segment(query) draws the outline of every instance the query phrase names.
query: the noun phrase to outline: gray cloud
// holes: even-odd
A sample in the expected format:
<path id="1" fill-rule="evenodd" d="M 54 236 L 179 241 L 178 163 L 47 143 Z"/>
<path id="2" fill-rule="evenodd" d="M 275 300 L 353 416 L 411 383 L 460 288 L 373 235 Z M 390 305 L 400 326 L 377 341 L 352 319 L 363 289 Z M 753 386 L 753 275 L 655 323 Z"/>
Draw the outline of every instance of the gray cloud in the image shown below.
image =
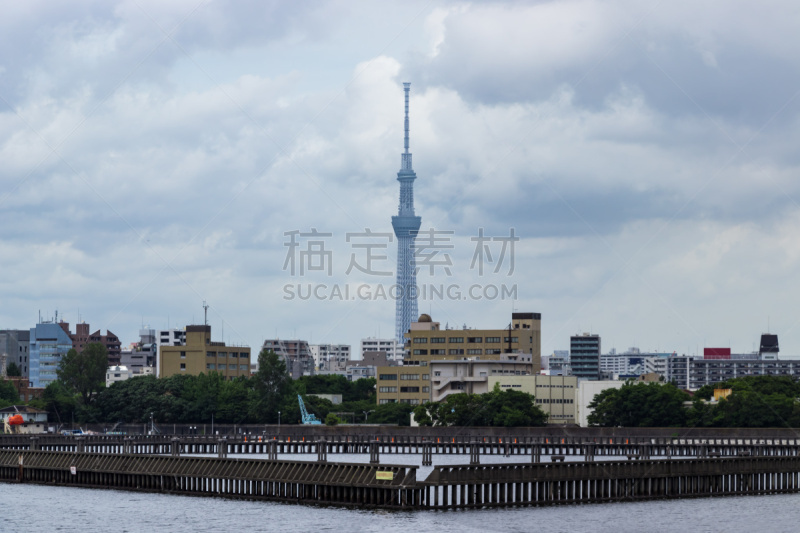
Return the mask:
<path id="1" fill-rule="evenodd" d="M 453 278 L 419 277 L 430 282 L 475 282 L 469 267 L 477 227 L 499 236 L 514 227 L 520 236 L 515 275 L 481 278 L 481 283 L 518 283 L 520 301 L 437 301 L 420 304 L 443 323 L 485 325 L 488 315 L 501 327 L 512 307 L 544 313 L 544 351 L 565 347 L 569 333 L 591 328 L 611 340 L 603 345 L 684 350 L 705 343 L 732 343 L 734 350 L 748 350 L 769 314 L 788 351 L 800 354 L 797 325 L 791 320 L 800 251 L 793 230 L 799 202 L 796 147 L 798 73 L 793 23 L 784 6 L 658 4 L 653 12 L 635 2 L 572 2 L 455 4 L 394 3 L 381 5 L 249 3 L 169 3 L 86 3 L 14 6 L 0 24 L 0 94 L 12 107 L 0 108 L 0 247 L 4 326 L 28 327 L 38 312 L 59 308 L 72 321 L 82 318 L 133 341 L 140 323 L 180 326 L 200 317 L 202 300 L 210 301 L 215 334 L 224 322 L 227 339 L 256 346 L 273 334 L 356 344 L 361 337 L 393 332 L 393 302 L 284 301 L 284 283 L 356 283 L 385 281 L 344 274 L 352 250 L 344 234 L 361 230 L 391 231 L 390 216 L 397 208 L 397 173 L 402 142 L 402 81 L 412 81 L 412 134 L 418 211 L 424 226 L 456 231 Z M 336 261 L 333 276 L 294 277 L 282 269 L 286 254 L 284 231 L 312 229 L 334 233 L 328 243 Z M 159 41 L 185 18 L 172 43 Z M 386 251 L 391 266 L 396 242 Z"/>

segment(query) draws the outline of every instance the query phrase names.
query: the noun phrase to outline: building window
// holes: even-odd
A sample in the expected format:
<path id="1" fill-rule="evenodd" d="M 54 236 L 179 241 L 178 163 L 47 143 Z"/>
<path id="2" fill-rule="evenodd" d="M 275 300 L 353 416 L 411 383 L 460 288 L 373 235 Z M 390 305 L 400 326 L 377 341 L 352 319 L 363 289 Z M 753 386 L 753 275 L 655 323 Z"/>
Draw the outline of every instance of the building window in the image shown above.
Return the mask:
<path id="1" fill-rule="evenodd" d="M 397 380 L 397 374 L 380 374 L 379 376 L 379 380 Z"/>
<path id="2" fill-rule="evenodd" d="M 424 393 L 428 393 L 430 392 L 430 388 L 429 386 L 426 386 L 422 387 L 422 392 Z"/>
<path id="3" fill-rule="evenodd" d="M 500 343 L 500 337 L 487 337 L 486 339 L 486 343 Z"/>
<path id="4" fill-rule="evenodd" d="M 469 337 L 471 338 L 467 338 L 467 343 L 482 343 L 482 337 Z"/>
<path id="5" fill-rule="evenodd" d="M 443 349 L 434 349 L 430 350 L 430 355 L 445 355 L 445 350 Z"/>
<path id="6" fill-rule="evenodd" d="M 379 392 L 382 393 L 396 393 L 397 391 L 397 387 L 395 386 L 387 386 L 383 387 L 379 387 Z"/>
<path id="7" fill-rule="evenodd" d="M 432 337 L 430 340 L 431 343 L 445 343 L 445 338 L 443 337 Z"/>
<path id="8" fill-rule="evenodd" d="M 400 390 L 401 393 L 419 393 L 420 387 L 416 386 L 414 387 L 401 387 Z"/>
<path id="9" fill-rule="evenodd" d="M 464 349 L 449 349 L 449 355 L 464 355 Z"/>
<path id="10" fill-rule="evenodd" d="M 227 357 L 227 352 L 219 352 L 218 355 L 218 357 L 223 358 Z"/>
<path id="11" fill-rule="evenodd" d="M 186 370 L 186 365 L 185 363 L 181 363 L 180 366 L 180 370 Z"/>
<path id="12" fill-rule="evenodd" d="M 248 371 L 249 369 L 249 365 L 245 364 L 241 364 L 240 366 L 239 364 L 239 370 L 242 371 Z"/>
<path id="13" fill-rule="evenodd" d="M 450 337 L 449 339 L 449 343 L 462 343 L 464 342 L 464 338 L 462 337 Z"/>
<path id="14" fill-rule="evenodd" d="M 180 357 L 182 358 L 186 358 L 186 353 L 185 351 L 181 351 L 180 353 Z"/>
<path id="15" fill-rule="evenodd" d="M 510 342 L 515 343 L 519 342 L 518 341 L 518 337 L 511 337 L 511 338 Z M 509 338 L 507 337 L 505 337 L 504 340 L 505 343 L 509 342 Z"/>
<path id="16" fill-rule="evenodd" d="M 413 350 L 413 355 L 428 355 L 428 350 L 424 350 L 417 349 Z"/>
<path id="17" fill-rule="evenodd" d="M 422 380 L 428 381 L 429 379 L 430 381 L 430 375 L 428 374 L 422 374 Z"/>
<path id="18" fill-rule="evenodd" d="M 429 339 L 421 337 L 414 338 L 414 344 L 420 344 L 427 343 Z"/>
<path id="19" fill-rule="evenodd" d="M 211 363 L 210 363 L 206 365 L 207 370 L 215 370 L 216 366 L 215 364 Z"/>
<path id="20" fill-rule="evenodd" d="M 380 401 L 379 399 L 379 404 L 385 404 L 392 403 L 396 403 L 396 400 L 394 399 L 381 399 Z"/>
<path id="21" fill-rule="evenodd" d="M 482 353 L 482 349 L 468 349 L 467 352 L 468 355 L 481 355 Z"/>
<path id="22" fill-rule="evenodd" d="M 401 380 L 419 380 L 419 374 L 401 374 L 400 377 Z"/>
<path id="23" fill-rule="evenodd" d="M 217 355 L 215 351 L 210 351 L 206 354 L 210 357 L 216 357 L 216 355 Z"/>
<path id="24" fill-rule="evenodd" d="M 235 370 L 237 369 L 237 365 L 235 364 L 229 364 L 228 367 L 229 370 Z"/>

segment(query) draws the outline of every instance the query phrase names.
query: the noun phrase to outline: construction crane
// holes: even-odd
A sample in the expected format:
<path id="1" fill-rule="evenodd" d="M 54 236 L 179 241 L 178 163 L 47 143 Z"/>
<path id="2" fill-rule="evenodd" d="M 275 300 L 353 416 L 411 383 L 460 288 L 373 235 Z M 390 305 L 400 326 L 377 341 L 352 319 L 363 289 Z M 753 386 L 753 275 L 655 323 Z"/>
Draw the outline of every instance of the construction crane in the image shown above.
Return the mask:
<path id="1" fill-rule="evenodd" d="M 315 415 L 308 413 L 304 404 L 302 397 L 298 393 L 298 399 L 301 412 L 302 420 L 302 424 L 322 425 L 321 421 L 317 419 Z"/>

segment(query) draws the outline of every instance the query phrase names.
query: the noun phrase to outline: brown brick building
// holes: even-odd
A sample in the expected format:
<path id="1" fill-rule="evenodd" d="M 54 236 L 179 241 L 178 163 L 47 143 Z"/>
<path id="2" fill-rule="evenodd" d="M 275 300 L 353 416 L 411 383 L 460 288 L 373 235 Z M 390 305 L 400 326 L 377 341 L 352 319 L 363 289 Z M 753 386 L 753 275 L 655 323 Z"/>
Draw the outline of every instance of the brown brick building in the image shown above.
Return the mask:
<path id="1" fill-rule="evenodd" d="M 69 323 L 63 322 L 58 323 L 69 336 L 72 341 L 73 348 L 80 354 L 88 343 L 99 343 L 104 345 L 108 352 L 108 362 L 109 366 L 116 366 L 120 364 L 121 348 L 121 343 L 118 337 L 109 330 L 107 330 L 106 335 L 101 335 L 99 330 L 90 334 L 90 325 L 86 323 L 80 323 L 76 324 L 76 331 L 74 334 L 69 331 Z"/>

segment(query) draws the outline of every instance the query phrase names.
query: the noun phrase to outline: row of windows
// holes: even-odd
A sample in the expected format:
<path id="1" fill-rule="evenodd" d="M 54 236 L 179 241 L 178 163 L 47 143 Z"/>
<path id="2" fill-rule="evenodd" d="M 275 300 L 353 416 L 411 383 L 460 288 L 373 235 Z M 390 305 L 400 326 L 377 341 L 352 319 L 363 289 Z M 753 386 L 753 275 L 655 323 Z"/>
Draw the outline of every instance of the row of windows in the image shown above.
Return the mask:
<path id="1" fill-rule="evenodd" d="M 460 344 L 464 343 L 464 337 L 450 337 L 447 342 L 454 344 Z M 484 343 L 483 337 L 469 337 L 465 340 L 469 343 Z M 485 343 L 501 343 L 501 337 L 485 337 Z M 429 342 L 429 339 L 425 337 L 417 337 L 412 340 L 416 344 L 425 344 Z M 445 343 L 445 337 L 430 337 L 430 343 Z M 518 337 L 511 337 L 510 342 L 514 343 L 518 342 Z M 503 342 L 509 342 L 509 337 L 503 338 Z"/>
<path id="2" fill-rule="evenodd" d="M 225 352 L 219 352 L 209 351 L 206 353 L 207 357 L 216 357 L 223 358 L 227 357 L 234 358 L 240 357 L 241 358 L 249 358 L 249 353 Z"/>
<path id="3" fill-rule="evenodd" d="M 231 364 L 227 365 L 223 364 L 207 364 L 206 366 L 207 370 L 226 370 L 226 366 L 228 370 L 237 370 L 237 364 Z M 238 369 L 242 371 L 249 370 L 249 365 L 243 365 L 238 365 Z M 182 368 L 186 365 L 182 364 Z"/>
<path id="4" fill-rule="evenodd" d="M 410 380 L 415 381 L 420 380 L 420 374 L 400 374 L 400 380 Z M 379 380 L 397 380 L 397 374 L 379 374 Z M 430 379 L 430 374 L 422 374 L 421 379 L 426 381 Z"/>
<path id="5" fill-rule="evenodd" d="M 537 398 L 535 403 L 544 404 L 570 404 L 574 403 L 574 400 L 570 399 L 541 399 Z"/>

